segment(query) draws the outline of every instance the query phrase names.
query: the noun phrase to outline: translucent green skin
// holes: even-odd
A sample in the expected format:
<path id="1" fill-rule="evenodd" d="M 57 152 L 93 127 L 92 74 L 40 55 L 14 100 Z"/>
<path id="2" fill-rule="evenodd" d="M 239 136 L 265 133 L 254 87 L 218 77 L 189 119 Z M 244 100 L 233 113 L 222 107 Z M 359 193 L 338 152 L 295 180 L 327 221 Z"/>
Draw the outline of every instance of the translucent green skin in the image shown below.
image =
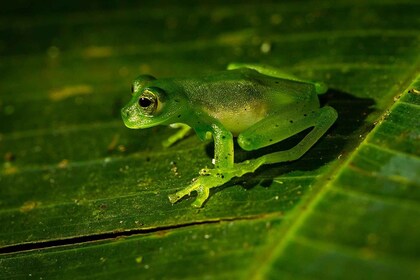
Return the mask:
<path id="1" fill-rule="evenodd" d="M 317 94 L 323 93 L 327 90 L 323 84 L 305 81 L 266 66 L 245 64 L 230 64 L 227 70 L 207 76 L 183 78 L 155 79 L 150 76 L 141 76 L 133 82 L 133 98 L 122 110 L 122 117 L 126 126 L 130 128 L 146 128 L 158 125 L 177 124 L 183 128 L 163 144 L 169 146 L 184 136 L 190 128 L 194 129 L 200 139 L 204 140 L 209 131 L 213 136 L 215 145 L 215 169 L 201 169 L 199 178 L 189 186 L 168 197 L 173 204 L 191 191 L 196 191 L 198 195 L 192 206 L 201 207 L 209 195 L 209 189 L 222 185 L 233 178 L 254 171 L 261 165 L 298 159 L 322 136 L 335 121 L 337 117 L 336 111 L 328 106 L 320 108 Z M 279 142 L 310 127 L 314 127 L 296 146 L 288 150 L 265 155 L 256 159 L 234 164 L 233 136 L 237 136 L 238 145 L 245 150 L 255 150 Z M 151 95 L 156 102 L 147 107 Z"/>

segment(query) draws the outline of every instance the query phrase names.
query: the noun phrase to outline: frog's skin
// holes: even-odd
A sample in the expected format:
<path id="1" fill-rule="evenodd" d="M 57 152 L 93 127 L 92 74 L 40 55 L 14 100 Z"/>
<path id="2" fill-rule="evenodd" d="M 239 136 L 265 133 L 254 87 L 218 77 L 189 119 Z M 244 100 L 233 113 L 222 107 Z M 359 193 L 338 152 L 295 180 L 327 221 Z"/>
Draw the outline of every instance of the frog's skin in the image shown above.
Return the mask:
<path id="1" fill-rule="evenodd" d="M 204 140 L 209 131 L 214 138 L 215 156 L 213 169 L 204 168 L 199 172 L 200 176 L 187 187 L 169 196 L 170 203 L 174 203 L 195 190 L 198 195 L 192 206 L 201 207 L 208 197 L 210 189 L 224 184 L 232 179 L 254 171 L 262 165 L 296 160 L 308 151 L 333 124 L 337 117 L 337 113 L 331 106 L 320 107 L 317 94 L 324 93 L 327 89 L 325 84 L 305 81 L 284 73 L 275 68 L 252 64 L 229 64 L 228 70 L 205 76 L 197 77 L 157 79 L 148 75 L 139 76 L 133 84 L 131 101 L 122 110 L 122 117 L 126 126 L 130 128 L 146 128 L 158 125 L 175 125 L 182 128 L 163 144 L 169 146 L 185 136 L 190 128 L 193 128 L 200 139 Z M 293 148 L 264 155 L 258 158 L 234 164 L 233 136 L 236 136 L 239 146 L 246 151 L 255 150 L 276 143 L 292 136 L 310 127 L 314 128 Z"/>

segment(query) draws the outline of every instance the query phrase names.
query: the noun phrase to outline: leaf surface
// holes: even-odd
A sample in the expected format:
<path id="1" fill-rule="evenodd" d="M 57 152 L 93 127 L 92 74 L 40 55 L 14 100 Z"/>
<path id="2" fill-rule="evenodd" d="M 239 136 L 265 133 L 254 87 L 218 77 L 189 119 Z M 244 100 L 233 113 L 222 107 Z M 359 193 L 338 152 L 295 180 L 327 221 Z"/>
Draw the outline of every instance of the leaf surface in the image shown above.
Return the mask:
<path id="1" fill-rule="evenodd" d="M 58 4 L 51 9 L 47 2 L 30 10 L 21 3 L 10 3 L 0 14 L 0 165 L 0 278 L 13 279 L 32 277 L 42 278 L 195 279 L 373 279 L 419 279 L 419 250 L 420 125 L 419 19 L 417 15 L 420 7 L 416 1 L 371 1 L 254 3 L 229 1 L 217 4 L 193 4 L 187 1 L 175 6 L 171 3 L 134 5 L 125 3 L 119 5 L 93 2 L 87 6 L 77 1 L 70 5 Z M 148 73 L 158 77 L 204 74 L 220 70 L 233 61 L 256 62 L 278 67 L 306 79 L 326 81 L 330 88 L 320 101 L 337 109 L 340 119 L 307 154 L 295 162 L 270 165 L 213 191 L 204 208 L 198 210 L 190 207 L 195 195 L 171 206 L 166 196 L 186 186 L 202 167 L 211 166 L 212 142 L 201 142 L 193 135 L 166 150 L 159 144 L 174 132 L 168 127 L 157 127 L 145 130 L 128 130 L 121 122 L 119 110 L 129 98 L 131 80 L 139 74 Z M 293 145 L 296 138 L 252 154 L 236 149 L 236 161 Z"/>

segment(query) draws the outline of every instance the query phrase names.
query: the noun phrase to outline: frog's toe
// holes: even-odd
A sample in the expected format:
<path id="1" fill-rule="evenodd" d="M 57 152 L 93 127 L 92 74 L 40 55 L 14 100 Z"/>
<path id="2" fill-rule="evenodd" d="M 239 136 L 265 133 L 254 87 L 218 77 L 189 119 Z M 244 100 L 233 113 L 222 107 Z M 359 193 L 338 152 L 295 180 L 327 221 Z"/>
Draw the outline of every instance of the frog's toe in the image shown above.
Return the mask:
<path id="1" fill-rule="evenodd" d="M 195 208 L 201 208 L 203 205 L 207 198 L 205 199 L 201 199 L 197 198 L 192 204 L 191 202 L 191 206 Z"/>
<path id="2" fill-rule="evenodd" d="M 168 197 L 169 201 L 173 204 L 177 202 L 177 201 L 183 197 L 180 196 L 176 193 L 168 195 Z"/>
<path id="3" fill-rule="evenodd" d="M 199 177 L 199 178 L 193 181 L 190 185 L 183 189 L 176 192 L 176 193 L 168 195 L 168 198 L 173 205 L 175 203 L 185 196 L 190 195 L 191 192 L 196 191 L 197 191 L 198 194 L 200 194 L 200 188 L 201 188 L 203 184 L 202 180 L 199 180 L 203 177 Z"/>
<path id="4" fill-rule="evenodd" d="M 196 189 L 197 194 L 197 198 L 195 200 L 191 205 L 194 207 L 199 208 L 201 208 L 204 203 L 208 198 L 210 193 L 210 188 L 206 186 L 202 185 L 200 185 L 198 189 Z"/>

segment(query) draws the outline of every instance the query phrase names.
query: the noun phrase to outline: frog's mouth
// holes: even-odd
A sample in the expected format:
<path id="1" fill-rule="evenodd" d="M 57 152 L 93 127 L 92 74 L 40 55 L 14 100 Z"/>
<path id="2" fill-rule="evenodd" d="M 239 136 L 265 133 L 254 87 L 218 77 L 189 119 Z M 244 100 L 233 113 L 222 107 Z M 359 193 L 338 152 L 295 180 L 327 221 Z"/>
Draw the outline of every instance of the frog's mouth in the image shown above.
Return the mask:
<path id="1" fill-rule="evenodd" d="M 130 118 L 127 119 L 123 117 L 123 121 L 126 127 L 127 127 L 131 129 L 140 129 L 153 127 L 162 123 L 165 120 L 161 120 L 151 119 L 149 120 L 136 117 Z"/>
<path id="2" fill-rule="evenodd" d="M 160 121 L 156 121 L 154 120 L 147 123 L 143 122 L 137 122 L 123 119 L 124 123 L 127 128 L 134 129 L 143 129 L 153 127 L 162 124 L 165 120 Z"/>
<path id="3" fill-rule="evenodd" d="M 135 111 L 133 112 L 132 108 L 130 107 L 124 107 L 121 111 L 121 115 L 125 126 L 131 129 L 140 129 L 153 127 L 160 124 L 164 123 L 169 117 L 165 118 L 157 117 L 146 116 L 142 115 Z"/>

